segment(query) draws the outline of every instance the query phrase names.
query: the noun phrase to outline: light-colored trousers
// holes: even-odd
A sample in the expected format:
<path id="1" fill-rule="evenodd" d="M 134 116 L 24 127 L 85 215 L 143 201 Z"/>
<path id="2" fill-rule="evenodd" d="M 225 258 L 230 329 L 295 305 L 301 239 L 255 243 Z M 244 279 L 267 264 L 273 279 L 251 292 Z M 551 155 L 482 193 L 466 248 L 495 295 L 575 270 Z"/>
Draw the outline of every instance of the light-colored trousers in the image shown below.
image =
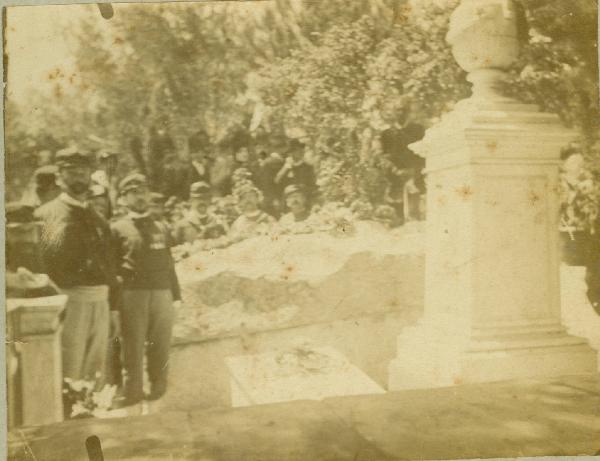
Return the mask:
<path id="1" fill-rule="evenodd" d="M 144 369 L 144 355 L 146 355 L 148 377 L 150 384 L 150 399 L 158 399 L 165 393 L 167 384 L 168 363 L 174 312 L 172 294 L 170 290 L 157 290 L 145 289 L 131 290 L 125 289 L 123 293 L 121 313 L 121 329 L 123 353 L 123 364 L 125 369 L 124 382 L 125 397 L 128 404 L 134 404 L 144 399 L 143 387 Z"/>
<path id="2" fill-rule="evenodd" d="M 109 313 L 108 286 L 82 286 L 61 290 L 69 297 L 65 308 L 65 316 L 62 333 L 62 350 L 63 376 L 72 380 L 87 380 L 96 382 L 96 389 L 102 388 L 104 384 L 107 345 L 109 330 Z"/>

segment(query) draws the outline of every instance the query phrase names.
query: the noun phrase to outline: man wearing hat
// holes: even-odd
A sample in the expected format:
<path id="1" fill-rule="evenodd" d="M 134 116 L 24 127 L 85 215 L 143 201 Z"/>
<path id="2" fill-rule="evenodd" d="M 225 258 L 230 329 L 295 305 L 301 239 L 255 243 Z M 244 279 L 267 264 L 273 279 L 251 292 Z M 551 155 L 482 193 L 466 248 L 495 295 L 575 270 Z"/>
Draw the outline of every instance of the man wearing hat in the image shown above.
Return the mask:
<path id="1" fill-rule="evenodd" d="M 232 241 L 236 241 L 268 232 L 271 226 L 276 221 L 273 217 L 259 208 L 263 200 L 263 196 L 259 189 L 250 181 L 246 181 L 238 184 L 234 192 L 239 210 L 242 214 L 232 223 L 230 235 Z"/>
<path id="2" fill-rule="evenodd" d="M 277 174 L 275 178 L 275 183 L 280 185 L 283 189 L 292 184 L 302 185 L 309 201 L 313 201 L 317 188 L 314 167 L 305 160 L 305 145 L 295 139 L 291 140 L 290 153 L 283 166 Z"/>
<path id="3" fill-rule="evenodd" d="M 55 199 L 38 208 L 35 213 L 36 218 L 43 222 L 41 241 L 41 250 L 43 263 L 50 278 L 68 296 L 62 333 L 62 360 L 64 377 L 70 380 L 95 380 L 98 388 L 103 386 L 107 344 L 109 333 L 109 287 L 114 287 L 116 282 L 114 262 L 112 258 L 111 235 L 107 222 L 89 206 L 86 200 L 90 184 L 91 160 L 89 156 L 76 148 L 72 147 L 57 152 L 55 159 L 58 170 L 58 180 L 63 192 Z"/>
<path id="4" fill-rule="evenodd" d="M 206 183 L 201 181 L 192 184 L 190 187 L 190 199 L 191 209 L 181 220 L 176 223 L 174 231 L 175 240 L 178 244 L 191 243 L 196 240 L 217 238 L 227 233 L 228 227 L 229 226 L 209 211 L 212 197 L 210 186 Z"/>
<path id="5" fill-rule="evenodd" d="M 280 223 L 282 226 L 287 227 L 294 225 L 294 223 L 306 221 L 310 215 L 310 211 L 307 205 L 307 198 L 304 189 L 301 185 L 291 184 L 286 187 L 284 191 L 284 197 L 286 205 L 289 212 L 280 218 Z"/>
<path id="6" fill-rule="evenodd" d="M 144 399 L 155 400 L 159 398 L 165 393 L 167 384 L 167 369 L 174 312 L 174 301 L 181 301 L 180 290 L 170 249 L 171 244 L 169 231 L 164 224 L 154 219 L 149 210 L 151 197 L 146 177 L 136 172 L 124 178 L 119 185 L 120 196 L 128 210 L 128 214 L 111 225 L 119 277 L 122 281 L 121 328 L 123 348 L 123 359 L 125 371 L 123 406 L 136 405 Z M 146 397 L 143 392 L 144 362 L 144 355 L 147 359 L 147 370 L 150 383 L 150 394 Z M 149 345 L 145 351 L 145 342 Z"/>
<path id="7" fill-rule="evenodd" d="M 57 182 L 58 168 L 54 165 L 44 165 L 36 170 L 33 175 L 33 182 L 32 187 L 23 198 L 22 202 L 35 208 L 36 208 L 54 199 L 62 192 Z"/>

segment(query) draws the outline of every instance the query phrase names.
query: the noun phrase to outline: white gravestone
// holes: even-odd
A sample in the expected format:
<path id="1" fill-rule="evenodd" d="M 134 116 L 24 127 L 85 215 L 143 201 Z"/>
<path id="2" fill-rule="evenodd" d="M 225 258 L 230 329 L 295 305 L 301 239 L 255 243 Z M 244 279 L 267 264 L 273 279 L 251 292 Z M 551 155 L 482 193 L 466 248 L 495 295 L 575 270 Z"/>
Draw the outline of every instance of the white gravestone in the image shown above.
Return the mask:
<path id="1" fill-rule="evenodd" d="M 321 400 L 327 397 L 386 393 L 383 389 L 363 372 L 347 360 L 341 353 L 330 347 L 320 347 L 309 345 L 303 345 L 284 350 L 259 354 L 230 357 L 225 360 L 230 373 L 232 407 L 236 407 L 299 400 Z"/>

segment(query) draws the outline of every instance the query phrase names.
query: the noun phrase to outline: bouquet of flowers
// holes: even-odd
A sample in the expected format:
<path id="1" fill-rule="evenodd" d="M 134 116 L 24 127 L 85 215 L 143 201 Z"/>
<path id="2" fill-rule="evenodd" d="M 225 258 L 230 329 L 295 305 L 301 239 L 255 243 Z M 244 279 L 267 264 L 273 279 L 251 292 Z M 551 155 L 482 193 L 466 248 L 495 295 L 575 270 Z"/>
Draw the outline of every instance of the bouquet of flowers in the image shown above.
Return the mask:
<path id="1" fill-rule="evenodd" d="M 595 226 L 598 215 L 598 208 L 600 196 L 600 189 L 591 172 L 583 165 L 583 157 L 577 154 L 569 157 L 562 168 L 561 177 L 561 210 L 560 231 L 569 233 L 572 237 L 573 232 L 583 231 L 592 234 L 596 232 Z"/>

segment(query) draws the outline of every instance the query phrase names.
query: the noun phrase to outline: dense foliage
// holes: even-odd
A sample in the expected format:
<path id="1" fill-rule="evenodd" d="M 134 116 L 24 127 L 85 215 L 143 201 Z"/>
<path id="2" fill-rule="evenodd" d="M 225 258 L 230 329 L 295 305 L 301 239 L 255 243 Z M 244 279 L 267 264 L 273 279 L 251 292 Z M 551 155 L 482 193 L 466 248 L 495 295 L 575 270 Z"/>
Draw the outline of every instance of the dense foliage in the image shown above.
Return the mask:
<path id="1" fill-rule="evenodd" d="M 243 144 L 255 151 L 285 150 L 286 139 L 299 138 L 308 144 L 319 173 L 319 182 L 325 201 L 351 202 L 358 199 L 380 204 L 398 156 L 405 154 L 405 146 L 384 147 L 382 137 L 392 129 L 401 134 L 397 139 L 414 140 L 402 131 L 415 126 L 428 127 L 455 102 L 468 95 L 468 86 L 445 41 L 449 15 L 459 0 L 409 2 L 400 0 L 302 2 L 295 0 L 278 0 L 256 3 L 226 2 L 128 5 L 118 6 L 114 18 L 102 24 L 93 6 L 88 6 L 90 16 L 67 36 L 73 45 L 76 67 L 72 73 L 56 74 L 53 94 L 32 94 L 37 106 L 47 108 L 23 119 L 10 100 L 7 109 L 7 167 L 10 178 L 22 178 L 41 150 L 53 151 L 73 139 L 92 148 L 120 151 L 122 171 L 135 167 L 147 173 L 158 189 L 167 176 L 172 181 L 184 181 L 190 153 L 200 151 L 229 156 Z M 531 31 L 520 60 L 511 71 L 504 91 L 523 100 L 539 103 L 543 108 L 560 114 L 565 123 L 579 131 L 581 145 L 592 165 L 599 159 L 593 148 L 598 136 L 598 101 L 596 37 L 596 1 L 523 0 Z"/>

